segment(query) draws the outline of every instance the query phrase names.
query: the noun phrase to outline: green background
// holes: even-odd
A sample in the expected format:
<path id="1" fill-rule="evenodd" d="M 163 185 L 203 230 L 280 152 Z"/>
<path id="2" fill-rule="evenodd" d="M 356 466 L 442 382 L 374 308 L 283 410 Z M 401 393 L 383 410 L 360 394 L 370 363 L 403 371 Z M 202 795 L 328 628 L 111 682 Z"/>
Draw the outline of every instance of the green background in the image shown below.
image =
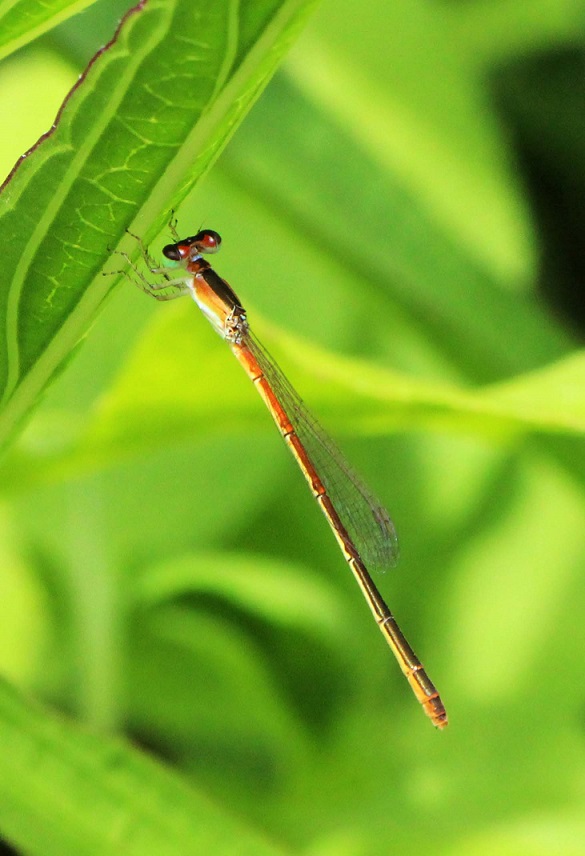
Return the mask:
<path id="1" fill-rule="evenodd" d="M 194 192 L 174 191 L 141 231 L 156 251 L 170 239 L 164 225 L 175 202 L 182 234 L 213 227 L 224 239 L 215 264 L 248 307 L 251 324 L 393 516 L 402 548 L 399 566 L 376 581 L 442 695 L 451 721 L 442 734 L 430 727 L 398 671 L 309 492 L 249 381 L 190 300 L 157 305 L 121 278 L 84 342 L 37 405 L 0 465 L 0 670 L 6 681 L 0 702 L 0 833 L 19 853 L 297 853 L 312 856 L 415 854 L 585 854 L 585 686 L 582 679 L 585 593 L 585 407 L 583 197 L 585 188 L 584 1 L 376 0 L 365 5 L 325 0 L 219 159 Z M 0 68 L 3 174 L 53 121 L 59 105 L 94 51 L 113 34 L 122 5 L 98 4 L 4 60 Z M 74 279 L 94 234 L 80 220 L 66 273 Z M 189 107 L 194 87 L 181 81 L 179 54 L 174 94 Z M 4 251 L 18 262 L 22 239 L 17 230 Z M 119 213 L 113 248 L 134 218 Z M 117 270 L 124 262 L 103 250 L 100 264 Z"/>

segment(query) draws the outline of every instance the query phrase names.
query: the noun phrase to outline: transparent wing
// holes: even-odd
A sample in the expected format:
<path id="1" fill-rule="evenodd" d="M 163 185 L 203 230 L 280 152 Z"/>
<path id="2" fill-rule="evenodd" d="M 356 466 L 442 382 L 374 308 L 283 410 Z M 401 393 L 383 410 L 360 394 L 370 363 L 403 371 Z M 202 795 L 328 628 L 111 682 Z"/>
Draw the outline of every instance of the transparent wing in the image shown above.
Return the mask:
<path id="1" fill-rule="evenodd" d="M 363 562 L 370 570 L 383 571 L 396 564 L 399 552 L 396 531 L 387 510 L 376 498 L 347 461 L 337 446 L 306 407 L 304 403 L 268 352 L 255 336 L 248 330 L 244 334 L 244 343 L 251 351 L 278 398 L 321 480 L 335 509 L 354 544 Z"/>

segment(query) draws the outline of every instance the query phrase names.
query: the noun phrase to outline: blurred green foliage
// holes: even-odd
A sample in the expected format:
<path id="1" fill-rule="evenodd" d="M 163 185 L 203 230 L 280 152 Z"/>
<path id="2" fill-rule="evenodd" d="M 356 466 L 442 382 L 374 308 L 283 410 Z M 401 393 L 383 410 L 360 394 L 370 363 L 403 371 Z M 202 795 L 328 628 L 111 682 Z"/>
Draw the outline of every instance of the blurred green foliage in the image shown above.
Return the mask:
<path id="1" fill-rule="evenodd" d="M 51 148 L 39 149 L 25 165 L 46 175 L 38 219 L 9 220 L 19 210 L 9 184 L 0 201 L 6 263 L 20 277 L 30 244 L 53 206 L 54 218 L 22 284 L 28 310 L 17 317 L 12 290 L 4 289 L 2 373 L 15 392 L 4 413 L 35 411 L 0 463 L 0 669 L 7 683 L 0 687 L 0 834 L 22 852 L 45 854 L 301 853 L 310 856 L 369 856 L 417 853 L 532 856 L 585 853 L 585 691 L 578 677 L 585 632 L 585 354 L 583 350 L 585 185 L 585 0 L 373 1 L 366 8 L 325 0 L 201 186 L 185 196 L 200 163 L 189 164 L 188 132 L 180 149 L 183 175 L 145 147 L 146 177 L 127 208 L 112 201 L 111 220 L 85 220 L 83 173 L 71 193 L 50 197 Z M 132 248 L 122 230 L 139 225 L 156 252 L 169 236 L 157 233 L 179 201 L 179 229 L 190 235 L 202 225 L 219 230 L 225 242 L 215 267 L 234 285 L 263 341 L 393 514 L 401 542 L 401 565 L 377 582 L 446 701 L 451 725 L 440 735 L 426 722 L 378 633 L 321 516 L 255 392 L 225 347 L 189 301 L 158 305 L 124 282 L 113 292 L 100 267 L 121 267 L 111 247 Z M 120 4 L 100 3 L 2 62 L 0 102 L 11 127 L 0 143 L 5 172 L 48 126 L 90 55 L 113 34 Z M 255 25 L 276 3 L 249 1 L 233 24 L 230 60 L 247 75 L 237 98 L 228 74 L 221 122 L 196 124 L 210 162 L 271 72 Z M 179 134 L 197 100 L 169 43 L 171 77 L 152 77 L 150 93 L 173 92 L 178 104 L 160 134 Z M 61 311 L 43 278 L 51 264 L 62 272 L 71 302 Z M 39 403 L 40 391 L 104 303 L 98 322 Z M 111 145 L 120 113 L 113 109 L 100 157 L 121 158 L 123 141 Z M 4 437 L 13 433 L 16 415 L 0 425 Z M 87 107 L 77 138 L 90 129 Z"/>

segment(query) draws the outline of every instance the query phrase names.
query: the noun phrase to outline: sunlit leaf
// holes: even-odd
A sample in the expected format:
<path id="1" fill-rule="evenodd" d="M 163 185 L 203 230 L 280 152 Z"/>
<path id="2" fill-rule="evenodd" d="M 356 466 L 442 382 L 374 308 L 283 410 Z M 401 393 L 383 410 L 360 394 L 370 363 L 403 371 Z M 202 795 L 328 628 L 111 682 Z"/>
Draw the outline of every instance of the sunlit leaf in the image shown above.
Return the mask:
<path id="1" fill-rule="evenodd" d="M 9 178 L 3 189 L 0 238 L 5 249 L 4 276 L 10 287 L 2 289 L 0 384 L 4 393 L 0 436 L 5 442 L 55 371 L 86 331 L 113 283 L 113 278 L 99 275 L 105 260 L 130 226 L 148 237 L 162 225 L 172 205 L 177 203 L 209 166 L 270 77 L 276 65 L 312 7 L 315 0 L 289 0 L 260 3 L 248 0 L 235 11 L 231 3 L 197 4 L 183 0 L 149 0 L 128 14 L 111 45 L 101 53 L 72 91 L 52 132 L 31 151 Z M 136 242 L 127 239 L 129 248 L 136 253 Z M 121 267 L 121 259 L 109 267 Z"/>
<path id="2" fill-rule="evenodd" d="M 96 468 L 118 458 L 157 448 L 178 440 L 224 433 L 273 430 L 270 419 L 223 342 L 215 335 L 200 335 L 195 325 L 202 322 L 190 301 L 186 301 L 157 317 L 110 392 L 87 423 L 64 449 L 48 445 L 47 426 L 42 421 L 35 428 L 43 434 L 45 449 L 42 454 L 33 433 L 24 437 L 33 454 L 17 452 L 4 463 L 3 473 L 5 485 Z M 405 429 L 429 428 L 504 438 L 523 433 L 582 435 L 585 430 L 585 356 L 579 352 L 544 369 L 518 377 L 506 383 L 473 390 L 425 382 L 368 362 L 328 352 L 264 323 L 270 349 L 285 356 L 279 361 L 295 369 L 296 386 L 336 430 L 380 435 Z"/>
<path id="3" fill-rule="evenodd" d="M 25 701 L 5 684 L 0 684 L 0 721 L 4 737 L 0 745 L 0 825 L 4 835 L 17 847 L 39 856 L 131 855 L 182 856 L 187 853 L 241 854 L 276 854 L 277 849 L 213 804 L 202 794 L 162 766 L 121 741 L 94 735 Z"/>

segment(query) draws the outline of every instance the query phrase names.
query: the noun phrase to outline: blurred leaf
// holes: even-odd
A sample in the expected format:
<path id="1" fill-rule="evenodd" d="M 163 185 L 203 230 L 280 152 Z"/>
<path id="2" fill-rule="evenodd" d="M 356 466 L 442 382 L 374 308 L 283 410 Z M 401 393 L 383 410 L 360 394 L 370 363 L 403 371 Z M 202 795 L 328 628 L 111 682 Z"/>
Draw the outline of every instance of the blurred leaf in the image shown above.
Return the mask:
<path id="1" fill-rule="evenodd" d="M 465 48 L 453 50 L 450 8 L 417 0 L 396 0 L 390 6 L 382 0 L 371 1 L 360 39 L 356 41 L 350 1 L 342 0 L 337 16 L 317 15 L 310 32 L 318 35 L 309 44 L 312 62 L 295 61 L 295 52 L 287 65 L 308 97 L 344 126 L 381 169 L 399 176 L 439 228 L 469 252 L 471 258 L 505 282 L 524 285 L 535 267 L 534 246 L 530 216 L 509 156 L 509 147 L 474 66 L 468 63 Z M 388 50 L 388 30 L 393 32 L 393 49 Z"/>
<path id="2" fill-rule="evenodd" d="M 151 0 L 127 14 L 113 41 L 88 68 L 67 99 L 51 132 L 20 162 L 3 187 L 0 239 L 5 247 L 4 272 L 12 286 L 3 290 L 1 305 L 4 359 L 0 365 L 4 407 L 0 424 L 0 437 L 5 443 L 50 378 L 88 328 L 113 283 L 99 275 L 105 258 L 122 238 L 136 253 L 136 242 L 123 235 L 127 225 L 149 238 L 165 219 L 165 211 L 185 196 L 196 179 L 206 170 L 260 92 L 314 4 L 314 0 L 277 0 L 243 3 L 236 19 L 229 3 L 194 5 L 186 0 Z"/>
<path id="3" fill-rule="evenodd" d="M 408 421 L 414 426 L 434 425 L 443 426 L 453 417 L 453 428 L 478 433 L 529 431 L 559 431 L 581 434 L 585 433 L 585 351 L 576 353 L 541 370 L 518 376 L 507 382 L 470 390 L 425 383 L 368 363 L 327 353 L 280 333 L 279 341 L 286 346 L 289 356 L 307 371 L 318 366 L 318 377 L 346 387 L 350 393 L 367 397 L 363 409 L 363 426 L 378 431 L 391 430 L 397 420 Z M 351 413 L 354 409 L 350 398 L 348 404 Z"/>
<path id="4" fill-rule="evenodd" d="M 492 71 L 495 63 L 503 63 L 517 57 L 564 49 L 565 45 L 580 44 L 585 33 L 585 3 L 581 0 L 533 0 L 529 4 L 513 0 L 473 0 L 473 2 L 442 7 L 451 36 L 465 55 L 466 61 L 484 73 Z"/>
<path id="5" fill-rule="evenodd" d="M 486 388 L 485 400 L 496 407 L 500 406 L 502 414 L 508 412 L 521 423 L 538 430 L 565 431 L 578 434 L 585 433 L 585 350 L 580 350 L 560 361 L 533 372 L 519 376 L 509 381 Z"/>
<path id="6" fill-rule="evenodd" d="M 266 557 L 226 551 L 222 553 L 201 553 L 175 558 L 145 569 L 131 593 L 136 600 L 135 621 L 136 633 L 132 635 L 132 726 L 142 736 L 173 753 L 189 753 L 191 745 L 208 746 L 216 765 L 221 757 L 234 769 L 241 765 L 243 779 L 256 781 L 255 767 L 265 771 L 256 784 L 260 792 L 266 790 L 266 781 L 285 781 L 306 765 L 312 731 L 323 737 L 338 714 L 340 688 L 350 679 L 343 677 L 351 658 L 345 648 L 350 617 L 336 588 L 300 566 Z M 353 692 L 358 695 L 361 681 L 353 680 Z"/>
<path id="7" fill-rule="evenodd" d="M 240 768 L 244 781 L 253 775 L 254 767 L 272 771 L 270 779 L 286 780 L 293 769 L 305 764 L 310 745 L 307 723 L 301 720 L 290 690 L 290 676 L 277 670 L 276 664 L 242 616 L 222 614 L 216 601 L 205 601 L 197 608 L 194 601 L 137 613 L 132 629 L 126 680 L 130 693 L 128 728 L 141 740 L 178 762 L 203 748 L 197 764 L 201 770 L 214 767 L 219 762 L 221 767 Z M 325 648 L 314 646 L 296 647 L 296 652 L 321 657 Z M 281 654 L 287 640 L 281 636 L 270 635 L 273 642 Z M 307 669 L 306 676 L 313 676 L 317 670 Z M 205 759 L 211 754 L 211 764 Z"/>
<path id="8" fill-rule="evenodd" d="M 140 607 L 155 606 L 187 595 L 208 594 L 226 601 L 273 624 L 295 627 L 299 630 L 322 633 L 329 638 L 339 636 L 339 627 L 344 624 L 342 607 L 335 589 L 298 568 L 292 568 L 275 560 L 268 561 L 257 556 L 252 558 L 237 554 L 223 553 L 219 555 L 201 554 L 176 558 L 145 570 L 132 592 Z"/>
<path id="9" fill-rule="evenodd" d="M 497 825 L 493 828 L 465 837 L 450 851 L 453 856 L 490 856 L 496 852 L 499 856 L 548 856 L 553 852 L 558 856 L 582 856 L 583 850 L 582 843 L 585 838 L 585 825 L 581 813 L 562 810 L 554 814 L 545 808 L 542 812 L 531 812 L 514 821 Z"/>
<path id="10" fill-rule="evenodd" d="M 46 618 L 46 597 L 35 577 L 30 561 L 23 553 L 17 526 L 8 509 L 3 504 L 0 508 L 0 563 L 2 570 L 0 577 L 0 674 L 9 679 L 19 681 L 28 686 L 33 682 L 38 662 L 46 652 L 48 630 Z"/>
<path id="11" fill-rule="evenodd" d="M 15 0 L 0 0 L 0 58 L 5 57 L 53 27 L 92 4 L 95 0 Z"/>
<path id="12" fill-rule="evenodd" d="M 160 313 L 81 435 L 68 447 L 9 456 L 0 470 L 5 487 L 83 472 L 124 457 L 197 436 L 268 429 L 271 422 L 220 338 L 194 334 L 197 314 L 188 300 L 183 305 Z M 523 432 L 583 434 L 585 430 L 585 353 L 578 352 L 550 366 L 504 383 L 473 390 L 427 383 L 362 360 L 331 353 L 263 323 L 271 350 L 287 354 L 287 361 L 302 369 L 302 383 L 296 384 L 308 398 L 321 402 L 319 409 L 346 431 L 382 435 L 404 428 L 451 430 L 506 439 Z M 47 443 L 46 424 L 36 426 Z M 25 435 L 26 442 L 36 447 L 34 436 Z"/>
<path id="13" fill-rule="evenodd" d="M 214 805 L 177 776 L 121 741 L 90 734 L 59 718 L 27 703 L 5 684 L 0 684 L 0 720 L 3 736 L 0 746 L 0 827 L 11 843 L 31 854 L 42 856 L 106 856 L 140 854 L 167 856 L 191 853 L 274 855 L 278 850 Z"/>
<path id="14" fill-rule="evenodd" d="M 396 344 L 406 339 L 405 349 L 411 361 L 415 336 L 444 356 L 464 379 L 477 383 L 492 382 L 562 356 L 571 346 L 570 336 L 534 297 L 520 292 L 519 283 L 477 261 L 467 245 L 449 231 L 404 175 L 377 159 L 361 138 L 356 139 L 351 126 L 341 121 L 325 99 L 313 100 L 280 75 L 271 85 L 220 160 L 218 170 L 246 192 L 241 203 L 259 201 L 269 208 L 264 235 L 272 219 L 289 227 L 299 245 L 313 244 L 319 267 L 312 261 L 302 277 L 286 277 L 272 257 L 271 242 L 264 240 L 263 263 L 278 271 L 276 294 L 282 302 L 287 291 L 315 303 L 316 295 L 330 283 L 323 281 L 324 260 L 329 261 L 335 315 L 344 309 L 360 349 L 379 347 L 395 358 Z M 236 255 L 249 255 L 249 231 L 242 238 L 232 229 Z M 477 153 L 469 140 L 464 153 L 471 169 L 477 169 Z M 486 180 L 498 187 L 504 178 L 490 173 L 491 162 L 482 166 Z M 415 151 L 405 143 L 404 157 L 415 157 Z M 480 191 L 474 204 L 487 205 Z M 424 169 L 442 171 L 427 160 Z M 461 152 L 452 154 L 453 160 L 463 160 Z M 461 202 L 462 213 L 469 217 L 465 204 Z M 316 328 L 326 325 L 322 315 Z M 240 273 L 245 277 L 249 269 L 247 264 Z"/>
<path id="15" fill-rule="evenodd" d="M 574 484 L 573 479 L 550 461 L 536 457 L 529 467 L 525 466 L 514 480 L 514 491 L 502 492 L 501 502 L 506 502 L 505 514 L 482 531 L 476 531 L 470 541 L 459 549 L 457 582 L 452 593 L 451 608 L 457 611 L 457 636 L 448 647 L 451 652 L 458 651 L 473 666 L 473 670 L 453 670 L 452 690 L 477 703 L 515 697 L 521 701 L 530 690 L 535 672 L 545 681 L 560 669 L 545 638 L 555 635 L 560 607 L 582 574 L 580 566 L 585 546 L 585 503 L 582 489 Z M 558 714 L 559 700 L 550 695 L 533 703 L 533 713 L 551 718 Z M 576 692 L 568 691 L 563 704 L 577 703 L 582 691 L 576 687 Z M 497 624 L 489 620 L 492 614 L 498 615 Z M 503 656 L 505 651 L 514 651 L 514 657 Z M 492 656 L 496 650 L 502 653 L 499 657 Z"/>

